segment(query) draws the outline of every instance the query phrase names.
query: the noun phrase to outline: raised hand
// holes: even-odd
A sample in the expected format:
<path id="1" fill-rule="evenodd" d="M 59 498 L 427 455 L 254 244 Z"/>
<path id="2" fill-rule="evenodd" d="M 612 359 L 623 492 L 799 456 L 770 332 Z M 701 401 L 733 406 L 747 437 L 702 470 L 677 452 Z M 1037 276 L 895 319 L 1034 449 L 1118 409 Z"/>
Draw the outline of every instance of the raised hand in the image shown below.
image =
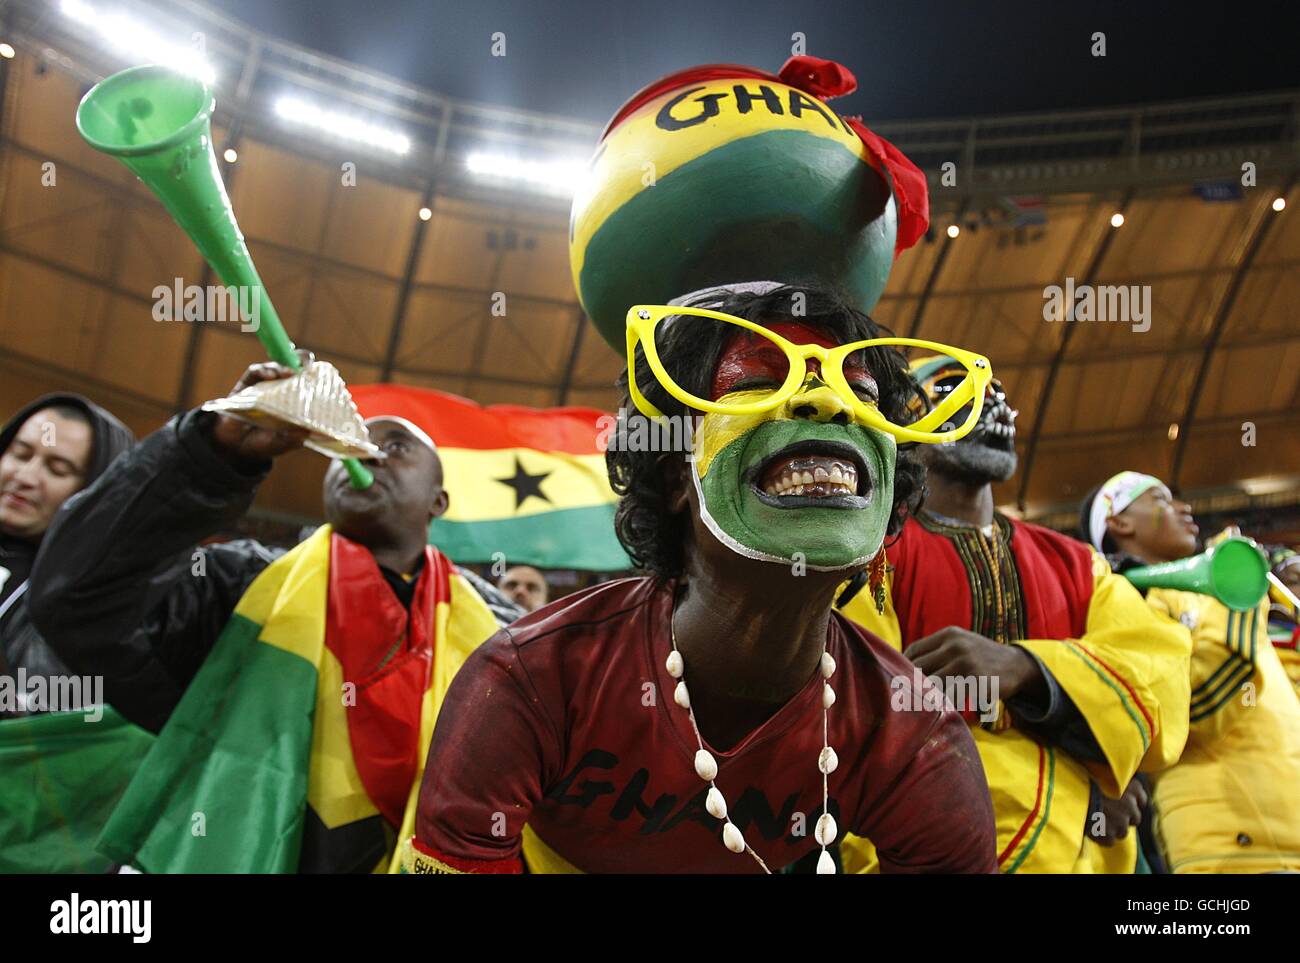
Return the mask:
<path id="1" fill-rule="evenodd" d="M 211 428 L 211 438 L 215 448 L 228 460 L 237 465 L 246 465 L 268 460 L 300 447 L 309 434 L 306 429 L 290 426 L 278 428 L 255 425 L 225 414 L 217 416 Z M 272 362 L 250 365 L 230 392 L 231 396 L 254 384 L 286 378 L 296 373 L 287 366 Z"/>

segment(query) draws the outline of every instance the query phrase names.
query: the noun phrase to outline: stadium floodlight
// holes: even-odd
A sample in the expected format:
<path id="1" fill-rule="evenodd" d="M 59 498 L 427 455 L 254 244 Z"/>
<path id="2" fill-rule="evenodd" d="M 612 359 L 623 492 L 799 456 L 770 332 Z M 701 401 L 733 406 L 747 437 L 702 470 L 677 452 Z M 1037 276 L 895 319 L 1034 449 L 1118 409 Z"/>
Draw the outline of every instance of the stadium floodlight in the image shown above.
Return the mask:
<path id="1" fill-rule="evenodd" d="M 1239 487 L 1252 497 L 1272 495 L 1295 490 L 1296 480 L 1294 476 L 1278 475 L 1265 475 L 1241 479 L 1238 483 Z"/>
<path id="2" fill-rule="evenodd" d="M 166 38 L 152 30 L 147 24 L 121 13 L 106 13 L 81 0 L 62 0 L 61 10 L 64 15 L 96 33 L 104 45 L 133 63 L 162 65 L 195 77 L 211 85 L 216 81 L 216 69 L 206 58 L 201 47 Z"/>
<path id="3" fill-rule="evenodd" d="M 511 181 L 549 193 L 564 196 L 571 196 L 586 171 L 587 163 L 582 160 L 528 160 L 502 154 L 486 152 L 473 152 L 466 158 L 466 167 L 475 176 L 490 180 Z"/>
<path id="4" fill-rule="evenodd" d="M 274 105 L 275 113 L 282 118 L 346 140 L 355 141 L 400 155 L 408 154 L 412 146 L 410 138 L 400 132 L 371 123 L 359 117 L 321 107 L 293 96 L 286 95 L 278 98 Z"/>

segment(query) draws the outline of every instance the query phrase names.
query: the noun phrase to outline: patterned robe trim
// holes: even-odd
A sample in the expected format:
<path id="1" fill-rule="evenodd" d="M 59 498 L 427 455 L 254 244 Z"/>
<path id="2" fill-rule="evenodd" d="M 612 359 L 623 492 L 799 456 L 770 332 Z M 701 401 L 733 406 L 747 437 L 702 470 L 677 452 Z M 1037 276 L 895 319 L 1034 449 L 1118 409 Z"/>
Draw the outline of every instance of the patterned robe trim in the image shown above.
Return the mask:
<path id="1" fill-rule="evenodd" d="M 1028 632 L 1019 574 L 1011 548 L 1012 526 L 1004 516 L 994 514 L 994 533 L 987 537 L 978 527 L 947 523 L 929 512 L 921 511 L 915 519 L 926 531 L 944 536 L 952 542 L 966 570 L 972 601 L 970 630 L 1002 643 L 1014 642 L 1025 638 Z"/>
<path id="2" fill-rule="evenodd" d="M 1003 644 L 1025 639 L 1028 632 L 1020 578 L 1011 547 L 1013 528 L 1005 517 L 995 513 L 992 534 L 988 535 L 974 525 L 953 524 L 930 512 L 921 511 L 915 519 L 925 530 L 949 539 L 962 562 L 967 576 L 972 603 L 971 630 Z M 999 700 L 992 720 L 982 723 L 986 731 L 1001 732 L 1011 727 L 1013 721 L 1003 702 Z"/>
<path id="3" fill-rule="evenodd" d="M 1054 749 L 1039 745 L 1038 785 L 1034 807 L 1018 830 L 998 857 L 999 869 L 1001 873 L 1014 874 L 1029 855 L 1050 818 L 1052 797 L 1055 786 L 1055 774 L 1056 762 Z M 1028 839 L 1013 861 L 1007 862 L 1028 834 Z"/>
<path id="4" fill-rule="evenodd" d="M 1067 650 L 1086 665 L 1115 693 L 1126 713 L 1137 729 L 1141 737 L 1144 751 L 1149 748 L 1155 732 L 1155 725 L 1151 712 L 1142 702 L 1130 683 L 1111 666 L 1076 639 L 1063 640 Z"/>

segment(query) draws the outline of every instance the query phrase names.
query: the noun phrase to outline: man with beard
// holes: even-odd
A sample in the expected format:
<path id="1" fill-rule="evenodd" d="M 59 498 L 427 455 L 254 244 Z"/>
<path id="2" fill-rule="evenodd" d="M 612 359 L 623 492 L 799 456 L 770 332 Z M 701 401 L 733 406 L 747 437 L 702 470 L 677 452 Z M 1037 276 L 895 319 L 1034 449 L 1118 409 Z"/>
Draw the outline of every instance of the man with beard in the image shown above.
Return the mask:
<path id="1" fill-rule="evenodd" d="M 831 610 L 838 584 L 869 565 L 921 480 L 918 465 L 897 452 L 911 386 L 900 356 L 889 348 L 831 351 L 879 336 L 876 324 L 829 289 L 758 283 L 700 291 L 682 307 L 640 305 L 630 310 L 626 410 L 633 411 L 606 455 L 612 484 L 622 496 L 616 519 L 617 534 L 635 562 L 650 573 L 577 592 L 521 619 L 477 650 L 451 686 L 430 749 L 407 868 L 418 873 L 531 872 L 746 873 L 780 870 L 809 855 L 829 874 L 839 827 L 875 838 L 885 870 L 899 872 L 989 872 L 995 867 L 992 813 L 974 745 L 960 717 L 937 704 L 908 714 L 890 711 L 890 680 L 910 674 L 903 657 Z M 639 417 L 696 421 L 694 456 L 625 443 Z M 987 360 L 971 355 L 971 368 L 987 371 Z"/>
<path id="2" fill-rule="evenodd" d="M 56 518 L 32 574 L 32 618 L 61 657 L 78 672 L 103 676 L 107 701 L 158 737 L 104 831 L 98 847 L 113 859 L 150 872 L 366 872 L 388 869 L 403 826 L 413 824 L 414 791 L 442 694 L 467 654 L 499 627 L 484 600 L 427 538 L 429 522 L 448 508 L 436 446 L 420 428 L 398 417 L 373 417 L 365 423 L 382 456 L 366 460 L 375 482 L 356 490 L 337 459 L 326 470 L 322 494 L 327 522 L 287 554 L 251 540 L 200 544 L 242 517 L 276 458 L 302 445 L 304 429 L 261 427 L 199 409 L 176 417 L 118 460 Z M 233 390 L 294 374 L 285 365 L 251 365 Z"/>
<path id="3" fill-rule="evenodd" d="M 959 442 L 925 447 L 920 454 L 928 472 L 925 508 L 906 521 L 898 541 L 888 547 L 890 573 L 883 615 L 857 596 L 845 612 L 902 649 L 921 673 L 941 679 L 946 693 L 965 710 L 985 767 L 997 820 L 999 869 L 1003 872 L 1134 872 L 1138 846 L 1129 824 L 1137 822 L 1146 792 L 1134 774 L 1175 763 L 1186 739 L 1188 637 L 1180 627 L 1153 615 L 1136 590 L 1084 545 L 1050 530 L 996 512 L 991 485 L 1011 478 L 1016 468 L 1014 412 L 998 382 L 993 381 L 977 428 Z M 949 356 L 915 360 L 911 373 L 932 403 L 940 404 L 960 383 L 961 367 Z M 870 869 L 870 847 L 851 837 L 844 846 L 846 867 Z"/>
<path id="4" fill-rule="evenodd" d="M 535 611 L 548 601 L 549 588 L 545 577 L 541 571 L 534 567 L 525 565 L 510 567 L 501 577 L 497 586 L 511 601 L 525 612 Z"/>
<path id="5" fill-rule="evenodd" d="M 1300 700 L 1268 635 L 1269 598 L 1244 611 L 1232 610 L 1211 595 L 1166 588 L 1149 588 L 1145 596 L 1153 610 L 1187 627 L 1195 644 L 1190 665 L 1190 730 L 1185 751 L 1176 766 L 1153 776 L 1154 839 L 1172 873 L 1243 873 L 1300 872 L 1300 814 L 1294 802 L 1300 784 Z M 1176 561 L 1196 554 L 1198 529 L 1188 504 L 1176 498 L 1158 477 L 1126 470 L 1111 477 L 1084 500 L 1080 515 L 1081 532 L 1095 547 L 1110 554 L 1117 568 Z"/>

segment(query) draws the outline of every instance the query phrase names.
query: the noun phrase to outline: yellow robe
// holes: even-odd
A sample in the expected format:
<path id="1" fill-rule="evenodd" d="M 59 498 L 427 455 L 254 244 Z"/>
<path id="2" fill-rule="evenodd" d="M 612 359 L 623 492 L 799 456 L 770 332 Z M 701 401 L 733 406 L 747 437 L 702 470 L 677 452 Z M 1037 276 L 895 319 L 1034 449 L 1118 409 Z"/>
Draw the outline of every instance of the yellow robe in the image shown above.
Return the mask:
<path id="1" fill-rule="evenodd" d="M 1252 873 L 1300 869 L 1300 699 L 1267 633 L 1268 599 L 1252 612 L 1234 613 L 1210 596 L 1165 589 L 1151 589 L 1147 599 L 1153 609 L 1190 627 L 1194 643 L 1191 671 L 1192 694 L 1189 738 L 1180 762 L 1154 779 L 1155 832 L 1172 873 Z"/>
<path id="2" fill-rule="evenodd" d="M 1187 738 L 1189 633 L 1181 626 L 1154 615 L 1139 593 L 1094 552 L 1093 585 L 1085 632 L 1080 640 L 1035 639 L 1016 642 L 1038 657 L 1077 706 L 1103 753 L 1104 763 L 1079 762 L 1057 747 L 1045 747 L 1015 728 L 972 730 L 990 788 L 997 827 L 999 867 L 1003 873 L 1132 873 L 1137 859 L 1136 831 L 1109 848 L 1097 844 L 1086 832 L 1091 779 L 1109 796 L 1118 797 L 1138 771 L 1155 772 L 1176 762 Z M 903 645 L 889 590 L 884 613 L 879 615 L 865 592 L 858 594 L 842 612 L 899 649 Z M 841 847 L 846 872 L 872 872 L 875 860 L 868 841 L 848 835 Z"/>

